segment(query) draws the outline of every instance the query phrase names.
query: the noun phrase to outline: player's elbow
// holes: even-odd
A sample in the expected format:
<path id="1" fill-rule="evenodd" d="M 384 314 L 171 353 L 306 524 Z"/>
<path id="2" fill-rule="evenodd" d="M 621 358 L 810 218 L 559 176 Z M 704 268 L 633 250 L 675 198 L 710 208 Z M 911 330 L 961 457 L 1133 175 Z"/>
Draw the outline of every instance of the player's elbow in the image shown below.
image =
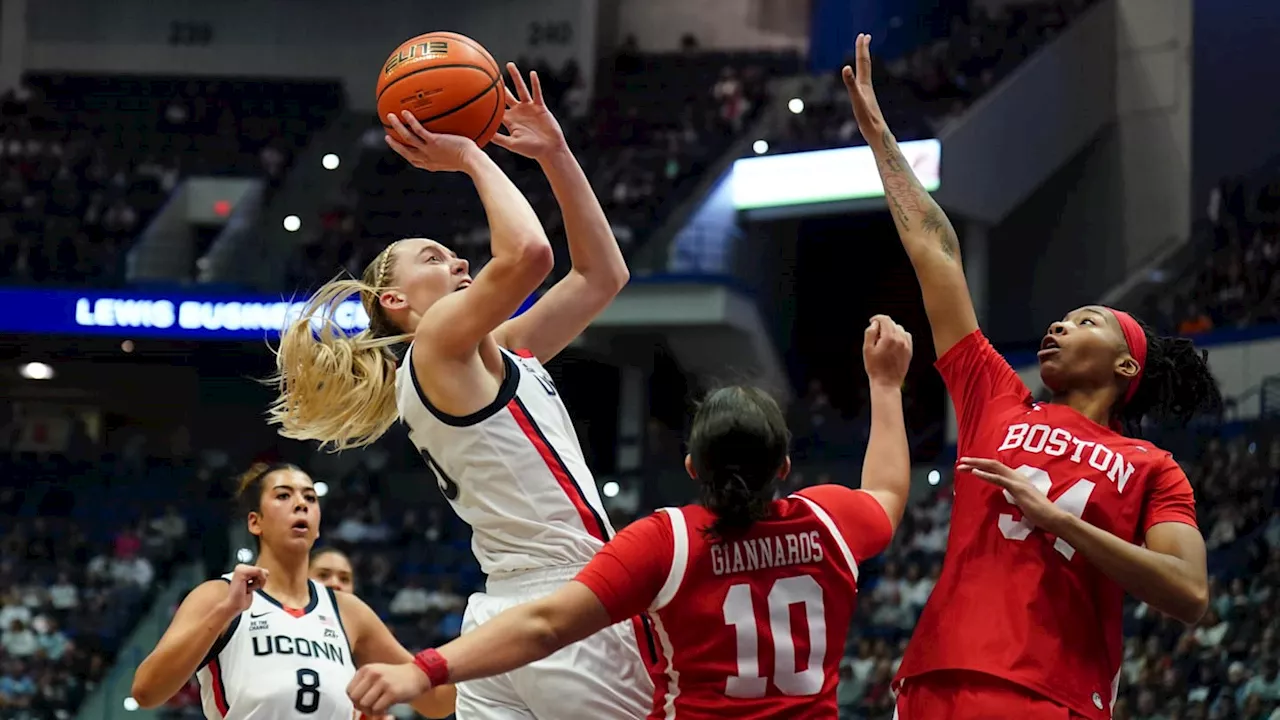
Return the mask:
<path id="1" fill-rule="evenodd" d="M 1179 620 L 1188 625 L 1193 625 L 1199 622 L 1207 611 L 1209 604 L 1209 595 L 1207 583 L 1196 582 L 1185 593 L 1181 606 L 1175 616 Z"/>
<path id="2" fill-rule="evenodd" d="M 624 262 L 620 261 L 601 269 L 590 278 L 595 286 L 599 288 L 602 293 L 607 295 L 612 300 L 626 285 L 629 281 L 630 277 L 629 271 Z"/>
<path id="3" fill-rule="evenodd" d="M 518 261 L 521 271 L 531 277 L 537 277 L 540 283 L 553 270 L 555 262 L 554 254 L 550 244 L 543 233 L 530 233 L 519 246 Z"/>
<path id="4" fill-rule="evenodd" d="M 552 654 L 568 643 L 561 640 L 564 634 L 560 624 L 561 614 L 555 605 L 545 599 L 530 604 L 529 613 L 526 623 L 526 631 L 537 658 L 543 658 Z"/>
<path id="5" fill-rule="evenodd" d="M 130 694 L 142 709 L 149 709 L 157 707 L 167 700 L 158 689 L 152 679 L 145 663 L 137 669 L 133 679 Z"/>

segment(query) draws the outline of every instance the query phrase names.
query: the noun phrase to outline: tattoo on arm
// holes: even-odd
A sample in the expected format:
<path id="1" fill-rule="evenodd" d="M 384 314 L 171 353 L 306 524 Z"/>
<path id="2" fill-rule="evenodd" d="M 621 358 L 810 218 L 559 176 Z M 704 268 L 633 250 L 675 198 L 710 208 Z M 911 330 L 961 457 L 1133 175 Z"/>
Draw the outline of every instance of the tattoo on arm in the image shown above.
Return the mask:
<path id="1" fill-rule="evenodd" d="M 881 136 L 882 150 L 880 162 L 880 172 L 892 215 L 904 235 L 914 230 L 938 239 L 939 248 L 948 259 L 955 260 L 959 255 L 958 241 L 954 228 L 945 214 L 920 183 L 902 153 L 892 133 L 886 128 Z"/>

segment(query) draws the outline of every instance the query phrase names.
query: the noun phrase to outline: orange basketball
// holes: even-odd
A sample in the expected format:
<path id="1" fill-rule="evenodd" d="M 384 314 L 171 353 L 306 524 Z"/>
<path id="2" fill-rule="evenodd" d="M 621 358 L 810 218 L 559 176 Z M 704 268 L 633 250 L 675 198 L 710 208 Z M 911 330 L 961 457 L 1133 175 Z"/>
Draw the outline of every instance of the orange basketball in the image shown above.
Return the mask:
<path id="1" fill-rule="evenodd" d="M 505 108 L 504 89 L 499 66 L 483 46 L 466 36 L 449 32 L 431 32 L 407 40 L 393 51 L 383 66 L 376 86 L 376 103 L 380 121 L 387 127 L 386 115 L 408 110 L 431 132 L 469 136 L 481 147 L 490 141 L 501 123 Z"/>

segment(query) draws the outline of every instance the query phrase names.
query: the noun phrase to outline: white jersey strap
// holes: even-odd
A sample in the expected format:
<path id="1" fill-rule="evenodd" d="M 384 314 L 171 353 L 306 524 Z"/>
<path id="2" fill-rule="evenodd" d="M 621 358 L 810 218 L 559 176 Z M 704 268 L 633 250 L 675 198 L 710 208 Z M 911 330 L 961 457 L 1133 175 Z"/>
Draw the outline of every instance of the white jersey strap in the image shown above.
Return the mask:
<path id="1" fill-rule="evenodd" d="M 793 494 L 788 497 L 803 501 L 811 510 L 814 514 L 829 530 L 852 572 L 855 582 L 857 581 L 859 572 L 857 563 L 847 543 L 838 527 L 828 513 L 815 502 L 803 496 L 797 494 Z"/>
<path id="2" fill-rule="evenodd" d="M 326 586 L 324 589 L 327 593 L 332 611 L 338 625 L 339 630 L 343 635 L 347 645 L 350 656 L 354 661 L 355 654 L 350 639 L 349 635 L 345 629 L 345 625 L 343 621 L 336 593 L 334 589 Z"/>
<path id="3" fill-rule="evenodd" d="M 669 507 L 661 509 L 670 518 L 673 540 L 673 550 L 671 566 L 667 578 L 650 608 L 655 611 L 665 607 L 674 597 L 681 585 L 686 572 L 689 558 L 689 537 L 687 524 L 681 509 L 677 507 Z"/>

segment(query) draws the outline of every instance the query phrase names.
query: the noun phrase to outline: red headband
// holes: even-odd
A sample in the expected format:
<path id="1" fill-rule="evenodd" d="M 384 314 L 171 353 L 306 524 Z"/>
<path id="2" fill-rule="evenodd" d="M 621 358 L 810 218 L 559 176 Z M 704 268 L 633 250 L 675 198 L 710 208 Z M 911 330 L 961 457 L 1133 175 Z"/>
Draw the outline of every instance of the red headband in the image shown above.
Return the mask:
<path id="1" fill-rule="evenodd" d="M 1144 373 L 1148 348 L 1146 333 L 1138 322 L 1129 313 L 1112 308 L 1108 308 L 1118 321 L 1130 354 L 1139 365 L 1139 370 L 1130 383 L 1125 393 L 1123 400 L 1124 404 L 1128 403 L 1136 392 Z"/>

